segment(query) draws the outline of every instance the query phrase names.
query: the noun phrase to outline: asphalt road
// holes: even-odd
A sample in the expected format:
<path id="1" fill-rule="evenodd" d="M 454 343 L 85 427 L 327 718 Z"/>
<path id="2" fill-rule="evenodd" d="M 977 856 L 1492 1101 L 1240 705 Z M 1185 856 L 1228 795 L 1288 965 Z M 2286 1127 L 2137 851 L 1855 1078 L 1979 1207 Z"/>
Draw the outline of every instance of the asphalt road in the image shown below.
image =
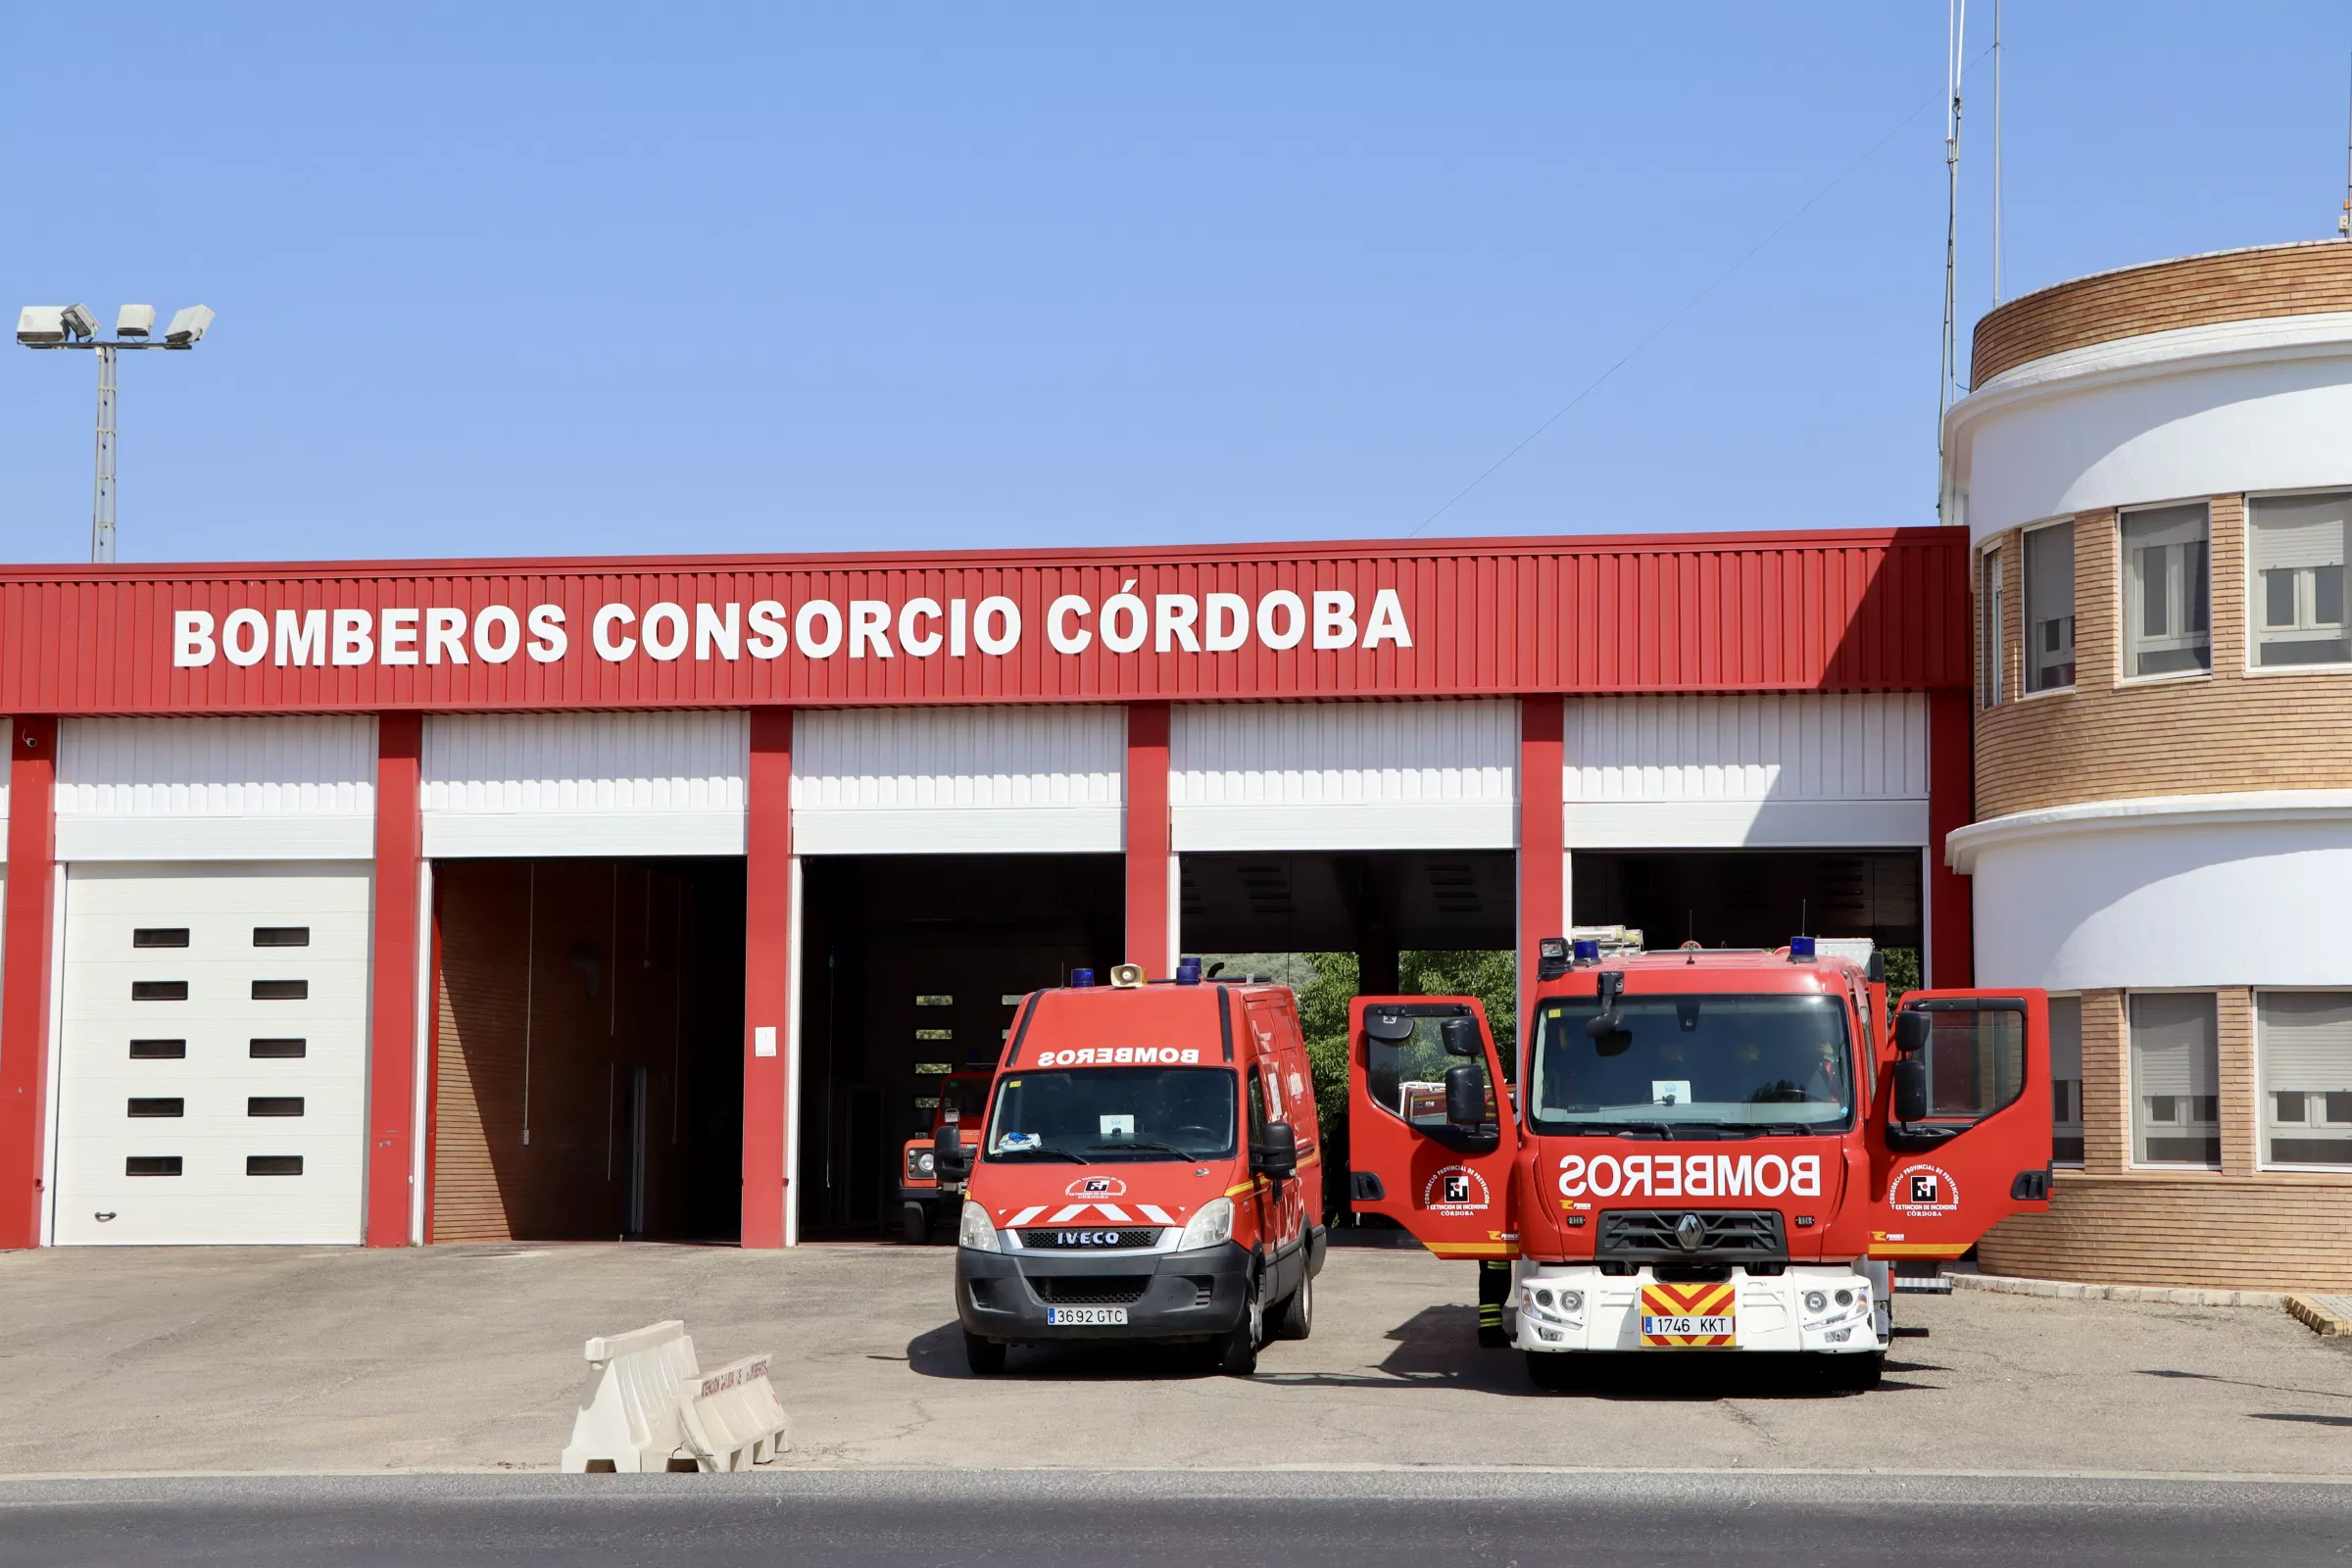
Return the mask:
<path id="1" fill-rule="evenodd" d="M 705 1564 L 974 1565 L 1091 1568 L 1117 1563 L 1278 1563 L 1287 1567 L 1477 1564 L 1708 1565 L 1743 1560 L 1803 1565 L 2066 1562 L 2070 1564 L 2342 1563 L 2352 1548 L 2352 1485 L 1834 1474 L 1574 1475 L 1521 1472 L 980 1473 L 880 1472 L 722 1476 L 259 1478 L 0 1484 L 0 1565 L 173 1564 Z"/>

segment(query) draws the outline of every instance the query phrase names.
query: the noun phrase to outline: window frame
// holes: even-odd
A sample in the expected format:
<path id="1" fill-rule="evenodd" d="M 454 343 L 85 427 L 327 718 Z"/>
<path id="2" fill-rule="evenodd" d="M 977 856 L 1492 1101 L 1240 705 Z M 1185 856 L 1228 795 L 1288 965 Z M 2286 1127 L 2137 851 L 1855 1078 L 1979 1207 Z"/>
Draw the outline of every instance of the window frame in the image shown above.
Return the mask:
<path id="1" fill-rule="evenodd" d="M 2117 595 L 2116 680 L 2118 685 L 2146 685 L 2212 678 L 2214 658 L 2214 537 L 2212 497 L 2196 497 L 2135 505 L 2116 510 L 2113 527 L 2117 571 L 2113 585 Z M 2131 672 L 2138 634 L 2134 629 L 2138 609 L 2137 584 L 2126 527 L 2135 516 L 2194 507 L 2204 512 L 2205 661 L 2204 667 L 2140 674 Z"/>
<path id="2" fill-rule="evenodd" d="M 2124 1074 L 2126 1090 L 2126 1170 L 2180 1174 L 2199 1174 L 2220 1177 L 2225 1173 L 2224 1122 L 2221 1113 L 2220 1054 L 2220 990 L 2209 987 L 2137 987 L 2123 991 Z M 2213 1163 L 2142 1160 L 2139 1156 L 2140 1146 L 2137 1062 L 2132 1008 L 2132 1000 L 2144 996 L 2189 996 L 2205 998 L 2212 1005 L 2214 1025 L 2213 1043 L 2217 1105 L 2214 1123 L 2217 1151 Z M 2184 1121 L 2183 1127 L 2199 1124 Z"/>
<path id="3" fill-rule="evenodd" d="M 2050 1061 L 2050 1076 L 2053 1086 L 2062 1081 L 2072 1081 L 2075 1085 L 2075 1119 L 2072 1124 L 2085 1145 L 2082 1156 L 2070 1160 L 2060 1159 L 2053 1151 L 2052 1164 L 2055 1169 L 2077 1170 L 2087 1169 L 2087 1138 L 2082 1096 L 2083 1066 L 2082 1047 L 2082 994 L 2079 992 L 2050 992 L 2049 1002 L 2073 1001 L 2077 1007 L 2076 1067 L 2078 1076 L 2072 1080 L 2060 1080 L 2057 1076 L 2053 1050 Z M 2057 1121 L 2053 1102 L 2053 1130 L 2054 1138 Z"/>
<path id="4" fill-rule="evenodd" d="M 1986 710 L 2003 706 L 2005 695 L 2005 662 L 2006 559 L 2001 545 L 1992 543 L 1980 551 L 1978 580 L 1980 597 L 1979 617 L 1981 644 L 1980 708 Z"/>
<path id="5" fill-rule="evenodd" d="M 2258 502 L 2341 494 L 2352 502 L 2352 488 L 2338 485 L 2306 488 L 2248 492 L 2241 496 L 2241 556 L 2244 674 L 2260 678 L 2352 673 L 2352 659 L 2334 662 L 2264 665 L 2258 661 L 2261 644 L 2257 599 L 2260 590 L 2253 560 L 2255 525 L 2254 513 Z M 2352 618 L 2352 561 L 2346 563 L 2347 616 Z"/>
<path id="6" fill-rule="evenodd" d="M 2029 542 L 2032 535 L 2058 528 L 2074 531 L 2076 520 L 2070 516 L 2017 528 L 2021 662 L 2019 701 L 2076 692 L 2081 682 L 2080 649 L 2070 646 L 2074 670 L 2074 680 L 2037 689 L 2034 684 L 2033 599 Z M 2073 583 L 2072 608 L 2067 617 L 2070 624 L 2070 643 L 2079 632 L 2082 579 L 2079 568 L 2071 573 Z M 2080 554 L 2070 549 L 2070 560 Z"/>
<path id="7" fill-rule="evenodd" d="M 2315 994 L 2340 996 L 2352 1001 L 2352 991 L 2342 987 L 2313 986 L 2259 986 L 2249 988 L 2249 1009 L 2253 1035 L 2253 1088 L 2256 1099 L 2255 1126 L 2256 1169 L 2263 1173 L 2330 1175 L 2352 1173 L 2352 1156 L 2342 1163 L 2274 1162 L 2269 1153 L 2273 1109 L 2267 1078 L 2268 1049 L 2261 1017 L 2261 998 L 2267 994 L 2308 995 Z M 2347 1145 L 2352 1148 L 2352 1129 L 2347 1129 Z"/>

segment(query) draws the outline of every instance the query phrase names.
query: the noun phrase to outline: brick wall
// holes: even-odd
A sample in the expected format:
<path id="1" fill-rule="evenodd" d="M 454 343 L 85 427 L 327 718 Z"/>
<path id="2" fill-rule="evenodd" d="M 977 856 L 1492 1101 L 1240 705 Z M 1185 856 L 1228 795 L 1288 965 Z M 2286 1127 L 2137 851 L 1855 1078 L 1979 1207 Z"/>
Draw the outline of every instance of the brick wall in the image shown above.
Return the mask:
<path id="1" fill-rule="evenodd" d="M 2151 332 L 2237 320 L 2352 310 L 2352 247 L 2336 240 L 2179 259 L 2072 280 L 2008 301 L 1980 318 L 1973 335 L 1971 385 L 1981 386 L 2006 369 L 2051 354 Z"/>
<path id="2" fill-rule="evenodd" d="M 2248 674 L 2242 496 L 2211 498 L 2212 672 L 2207 675 L 2126 682 L 2122 677 L 2122 598 L 2118 515 L 2113 512 L 2086 513 L 2075 517 L 2077 683 L 2072 690 L 2028 696 L 2024 684 L 2024 602 L 2021 529 L 1988 536 L 1980 547 L 2001 551 L 2005 583 L 2004 703 L 1977 713 L 1976 798 L 1979 820 L 2039 808 L 2106 799 L 2248 790 L 2352 788 L 2352 671 Z"/>

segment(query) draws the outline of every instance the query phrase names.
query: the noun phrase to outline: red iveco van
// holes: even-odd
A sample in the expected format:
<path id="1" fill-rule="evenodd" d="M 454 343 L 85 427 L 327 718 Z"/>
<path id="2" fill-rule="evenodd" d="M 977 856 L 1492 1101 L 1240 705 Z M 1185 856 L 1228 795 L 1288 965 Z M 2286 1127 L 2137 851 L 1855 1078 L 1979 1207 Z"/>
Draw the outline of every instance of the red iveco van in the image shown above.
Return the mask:
<path id="1" fill-rule="evenodd" d="M 1305 1339 L 1312 1324 L 1311 1279 L 1322 1267 L 1325 1244 L 1314 1092 L 1293 993 L 1268 982 L 1202 981 L 1198 960 L 1185 959 L 1174 982 L 1147 982 L 1135 966 L 1119 965 L 1106 988 L 1079 969 L 1069 985 L 1026 998 L 1000 1065 L 960 1218 L 955 1290 L 970 1367 L 981 1374 L 1002 1369 L 1008 1345 L 1136 1339 L 1207 1347 L 1224 1372 L 1249 1374 L 1266 1338 Z"/>

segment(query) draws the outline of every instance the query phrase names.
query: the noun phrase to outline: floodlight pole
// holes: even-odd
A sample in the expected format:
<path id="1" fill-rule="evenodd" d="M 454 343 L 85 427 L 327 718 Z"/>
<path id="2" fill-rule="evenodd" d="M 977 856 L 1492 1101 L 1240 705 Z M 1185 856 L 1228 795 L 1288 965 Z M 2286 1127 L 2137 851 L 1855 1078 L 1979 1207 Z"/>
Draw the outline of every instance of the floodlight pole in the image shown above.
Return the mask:
<path id="1" fill-rule="evenodd" d="M 100 343 L 95 347 L 98 366 L 98 389 L 92 531 L 90 560 L 94 563 L 113 563 L 117 556 L 117 480 L 116 458 L 117 433 L 116 413 L 117 385 L 116 344 Z"/>

